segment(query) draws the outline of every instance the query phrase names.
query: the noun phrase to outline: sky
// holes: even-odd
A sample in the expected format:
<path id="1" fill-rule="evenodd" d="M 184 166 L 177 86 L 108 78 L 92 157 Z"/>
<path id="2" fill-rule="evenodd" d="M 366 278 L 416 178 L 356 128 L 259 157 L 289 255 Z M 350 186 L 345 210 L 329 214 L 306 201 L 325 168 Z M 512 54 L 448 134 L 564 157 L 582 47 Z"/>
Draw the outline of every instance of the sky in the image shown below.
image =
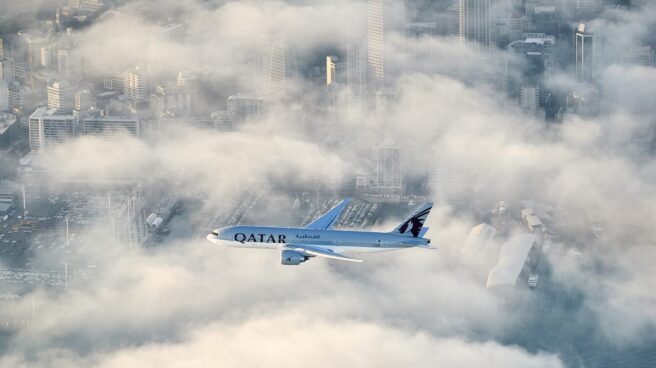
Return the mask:
<path id="1" fill-rule="evenodd" d="M 656 69 L 613 62 L 601 72 L 602 114 L 596 117 L 567 116 L 561 124 L 549 124 L 523 112 L 496 89 L 505 61 L 513 56 L 501 51 L 485 55 L 449 36 L 410 41 L 391 33 L 386 43 L 390 75 L 400 90 L 399 100 L 383 115 L 355 105 L 346 118 L 334 121 L 321 116 L 304 116 L 282 102 L 238 132 L 189 131 L 142 140 L 127 138 L 115 143 L 86 137 L 62 145 L 50 153 L 52 169 L 63 182 L 71 178 L 130 179 L 164 183 L 181 194 L 207 193 L 209 210 L 242 194 L 257 192 L 264 210 L 258 215 L 267 225 L 291 221 L 283 205 L 291 203 L 284 186 L 327 187 L 365 171 L 377 143 L 392 139 L 403 151 L 406 174 L 421 175 L 423 164 L 435 162 L 448 169 L 450 183 L 429 188 L 436 205 L 427 222 L 435 252 L 418 249 L 367 256 L 364 264 L 343 264 L 317 259 L 297 267 L 281 267 L 278 253 L 222 248 L 196 237 L 177 237 L 162 247 L 138 249 L 108 240 L 107 228 L 101 224 L 88 231 L 88 257 L 100 260 L 94 277 L 82 286 L 55 292 L 38 288 L 19 301 L 16 311 L 29 310 L 34 301 L 38 323 L 24 326 L 1 338 L 0 367 L 151 367 L 259 366 L 437 367 L 566 367 L 568 349 L 614 349 L 618 351 L 653 347 L 656 327 L 656 298 L 651 289 L 655 283 L 656 235 L 653 211 L 656 206 L 655 115 Z M 208 10 L 193 2 L 136 0 L 107 13 L 79 34 L 77 53 L 94 56 L 91 73 L 100 75 L 147 59 L 156 73 L 173 73 L 185 69 L 207 72 L 215 86 L 246 89 L 256 47 L 264 35 L 282 38 L 302 55 L 362 37 L 366 24 L 366 3 L 358 1 L 262 1 L 226 2 Z M 568 217 L 568 228 L 547 253 L 553 286 L 541 293 L 521 293 L 522 306 L 486 289 L 484 280 L 494 257 L 462 258 L 458 249 L 476 221 L 471 213 L 458 211 L 443 198 L 459 196 L 472 208 L 492 208 L 499 199 L 512 203 L 529 197 L 552 205 Z M 656 6 L 649 4 L 640 12 L 612 9 L 596 25 L 609 27 L 609 45 L 637 45 L 653 32 Z M 183 20 L 190 25 L 181 40 L 157 34 L 162 19 Z M 564 71 L 554 79 L 563 86 L 572 85 L 572 74 Z M 591 236 L 590 221 L 605 229 L 601 240 Z M 392 229 L 393 221 L 376 225 L 376 229 Z M 432 54 L 435 60 L 428 68 L 423 61 Z M 273 178 L 274 186 L 263 182 L 262 177 Z"/>

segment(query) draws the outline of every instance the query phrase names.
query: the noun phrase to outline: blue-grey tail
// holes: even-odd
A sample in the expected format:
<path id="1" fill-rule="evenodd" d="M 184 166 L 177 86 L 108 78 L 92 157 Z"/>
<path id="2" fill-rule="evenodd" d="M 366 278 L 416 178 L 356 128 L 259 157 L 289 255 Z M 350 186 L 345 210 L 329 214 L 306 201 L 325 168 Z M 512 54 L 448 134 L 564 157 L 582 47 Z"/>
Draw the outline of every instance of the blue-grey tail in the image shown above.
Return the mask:
<path id="1" fill-rule="evenodd" d="M 432 202 L 426 202 L 419 207 L 391 232 L 389 233 L 416 237 L 423 237 L 428 230 L 428 228 L 424 228 L 424 224 L 432 208 L 433 204 Z"/>

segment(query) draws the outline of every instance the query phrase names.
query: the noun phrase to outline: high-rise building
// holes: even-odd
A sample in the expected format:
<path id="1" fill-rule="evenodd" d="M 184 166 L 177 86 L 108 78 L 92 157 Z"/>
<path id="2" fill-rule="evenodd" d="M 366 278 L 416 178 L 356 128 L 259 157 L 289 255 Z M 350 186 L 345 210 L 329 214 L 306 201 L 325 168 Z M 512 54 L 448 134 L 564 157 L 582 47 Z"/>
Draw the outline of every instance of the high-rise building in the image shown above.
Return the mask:
<path id="1" fill-rule="evenodd" d="M 38 65 L 45 68 L 49 68 L 53 65 L 52 61 L 53 60 L 52 53 L 52 47 L 49 45 L 43 45 L 39 50 L 39 61 Z"/>
<path id="2" fill-rule="evenodd" d="M 9 108 L 21 110 L 27 107 L 31 107 L 34 103 L 38 102 L 36 100 L 41 98 L 29 87 L 21 85 L 17 83 L 9 85 L 8 89 L 9 97 Z"/>
<path id="3" fill-rule="evenodd" d="M 47 89 L 48 109 L 53 109 L 56 114 L 67 114 L 71 113 L 75 106 L 75 98 L 76 88 L 70 85 L 70 83 L 66 81 L 60 81 L 48 86 Z"/>
<path id="4" fill-rule="evenodd" d="M 264 101 L 262 97 L 253 95 L 244 94 L 230 95 L 227 100 L 227 112 L 235 124 L 236 123 L 240 122 L 252 116 L 258 115 L 262 113 L 264 108 Z"/>
<path id="5" fill-rule="evenodd" d="M 80 0 L 79 3 L 79 8 L 81 11 L 88 12 L 95 12 L 101 9 L 104 5 L 102 0 Z"/>
<path id="6" fill-rule="evenodd" d="M 400 190 L 402 185 L 401 174 L 401 165 L 400 150 L 393 145 L 385 145 L 377 148 L 376 161 L 376 168 L 377 186 L 381 189 Z"/>
<path id="7" fill-rule="evenodd" d="M 42 56 L 47 55 L 47 53 L 42 55 L 42 49 L 49 47 L 47 39 L 38 37 L 24 36 L 25 49 L 27 52 L 27 61 L 29 66 L 33 68 L 42 66 Z"/>
<path id="8" fill-rule="evenodd" d="M 364 50 L 364 44 L 357 41 L 348 43 L 346 50 L 347 81 L 349 92 L 349 103 L 362 103 L 366 93 L 366 81 L 367 75 L 366 70 L 366 56 Z"/>
<path id="9" fill-rule="evenodd" d="M 262 45 L 260 65 L 262 77 L 262 90 L 265 95 L 278 98 L 286 96 L 286 55 L 287 51 L 285 46 L 279 39 L 271 42 L 266 42 Z"/>
<path id="10" fill-rule="evenodd" d="M 157 121 L 161 117 L 165 115 L 174 115 L 179 117 L 192 115 L 192 103 L 193 97 L 188 88 L 176 86 L 168 86 L 162 85 L 157 87 L 155 93 L 151 94 L 150 98 L 151 106 L 151 111 L 153 119 Z"/>
<path id="11" fill-rule="evenodd" d="M 2 58 L 0 61 L 0 78 L 4 80 L 9 84 L 13 83 L 15 80 L 14 64 L 13 59 L 9 58 Z"/>
<path id="12" fill-rule="evenodd" d="M 63 49 L 57 51 L 57 71 L 61 77 L 67 79 L 71 77 L 71 68 L 70 51 Z"/>
<path id="13" fill-rule="evenodd" d="M 576 0 L 576 11 L 578 15 L 583 17 L 594 16 L 603 11 L 604 5 L 604 0 Z"/>
<path id="14" fill-rule="evenodd" d="M 575 37 L 576 37 L 576 76 L 578 81 L 583 82 L 593 82 L 597 76 L 601 65 L 602 41 L 600 37 L 592 33 L 590 33 L 585 24 L 581 23 L 578 27 Z"/>
<path id="15" fill-rule="evenodd" d="M 82 123 L 82 135 L 91 135 L 106 138 L 115 138 L 127 136 L 140 137 L 140 131 L 139 120 L 136 118 L 123 117 L 105 116 L 93 116 L 84 119 Z"/>
<path id="16" fill-rule="evenodd" d="M 120 91 L 124 91 L 124 73 L 116 72 L 110 76 L 106 76 L 103 80 L 103 88 L 109 90 Z"/>
<path id="17" fill-rule="evenodd" d="M 367 50 L 368 70 L 369 82 L 373 88 L 377 88 L 383 85 L 385 80 L 384 65 L 384 0 L 368 0 L 367 35 Z"/>
<path id="18" fill-rule="evenodd" d="M 198 79 L 196 75 L 190 72 L 179 72 L 176 78 L 176 86 L 181 87 L 191 90 L 195 90 L 194 91 L 198 89 Z"/>
<path id="19" fill-rule="evenodd" d="M 4 42 L 3 38 L 0 38 L 0 59 L 4 58 L 5 57 Z"/>
<path id="20" fill-rule="evenodd" d="M 447 20 L 448 18 L 447 30 L 448 34 L 454 36 L 458 36 L 460 31 L 459 30 L 460 13 L 459 12 L 459 4 L 455 3 L 447 9 Z"/>
<path id="21" fill-rule="evenodd" d="M 9 94 L 8 85 L 4 80 L 0 79 L 0 111 L 5 111 L 9 109 Z"/>
<path id="22" fill-rule="evenodd" d="M 459 35 L 461 44 L 471 41 L 484 48 L 490 47 L 490 0 L 459 0 Z"/>
<path id="23" fill-rule="evenodd" d="M 73 115 L 60 115 L 56 114 L 55 110 L 43 107 L 36 110 L 29 118 L 29 143 L 32 151 L 43 151 L 52 146 L 62 143 L 75 136 L 76 131 L 75 126 L 75 120 Z"/>
<path id="24" fill-rule="evenodd" d="M 23 82 L 27 80 L 28 75 L 28 71 L 26 69 L 26 65 L 23 63 L 16 62 L 14 59 L 13 64 L 13 71 L 14 77 L 15 79 Z"/>
<path id="25" fill-rule="evenodd" d="M 147 98 L 148 86 L 148 73 L 142 65 L 138 65 L 133 68 L 124 72 L 123 75 L 123 91 L 127 98 L 133 101 L 142 101 Z"/>
<path id="26" fill-rule="evenodd" d="M 336 75 L 337 57 L 335 56 L 327 56 L 326 59 L 326 84 L 328 85 L 335 84 L 336 82 Z"/>
<path id="27" fill-rule="evenodd" d="M 539 97 L 540 93 L 539 91 L 539 87 L 535 86 L 521 86 L 520 89 L 519 102 L 520 108 L 528 112 L 535 113 L 539 107 Z"/>

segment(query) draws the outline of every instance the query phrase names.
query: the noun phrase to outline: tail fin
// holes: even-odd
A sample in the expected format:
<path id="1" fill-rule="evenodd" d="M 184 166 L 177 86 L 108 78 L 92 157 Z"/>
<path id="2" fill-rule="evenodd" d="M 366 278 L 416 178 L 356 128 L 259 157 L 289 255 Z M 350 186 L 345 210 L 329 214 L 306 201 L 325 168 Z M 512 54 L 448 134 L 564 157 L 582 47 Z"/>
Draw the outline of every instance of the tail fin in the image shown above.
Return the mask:
<path id="1" fill-rule="evenodd" d="M 425 232 L 424 230 L 422 233 L 422 229 L 427 217 L 431 210 L 433 204 L 430 202 L 426 202 L 419 207 L 398 226 L 390 233 L 416 237 L 424 236 Z"/>

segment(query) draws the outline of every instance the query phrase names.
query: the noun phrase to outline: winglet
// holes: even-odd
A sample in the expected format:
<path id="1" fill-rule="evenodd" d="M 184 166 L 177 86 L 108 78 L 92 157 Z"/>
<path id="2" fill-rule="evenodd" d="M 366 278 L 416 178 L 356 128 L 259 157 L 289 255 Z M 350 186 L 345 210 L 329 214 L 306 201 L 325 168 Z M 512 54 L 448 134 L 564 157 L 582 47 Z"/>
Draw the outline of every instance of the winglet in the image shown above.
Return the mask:
<path id="1" fill-rule="evenodd" d="M 308 229 L 323 230 L 330 229 L 341 214 L 344 209 L 349 203 L 352 199 L 344 199 L 339 203 L 331 209 L 304 227 Z"/>

